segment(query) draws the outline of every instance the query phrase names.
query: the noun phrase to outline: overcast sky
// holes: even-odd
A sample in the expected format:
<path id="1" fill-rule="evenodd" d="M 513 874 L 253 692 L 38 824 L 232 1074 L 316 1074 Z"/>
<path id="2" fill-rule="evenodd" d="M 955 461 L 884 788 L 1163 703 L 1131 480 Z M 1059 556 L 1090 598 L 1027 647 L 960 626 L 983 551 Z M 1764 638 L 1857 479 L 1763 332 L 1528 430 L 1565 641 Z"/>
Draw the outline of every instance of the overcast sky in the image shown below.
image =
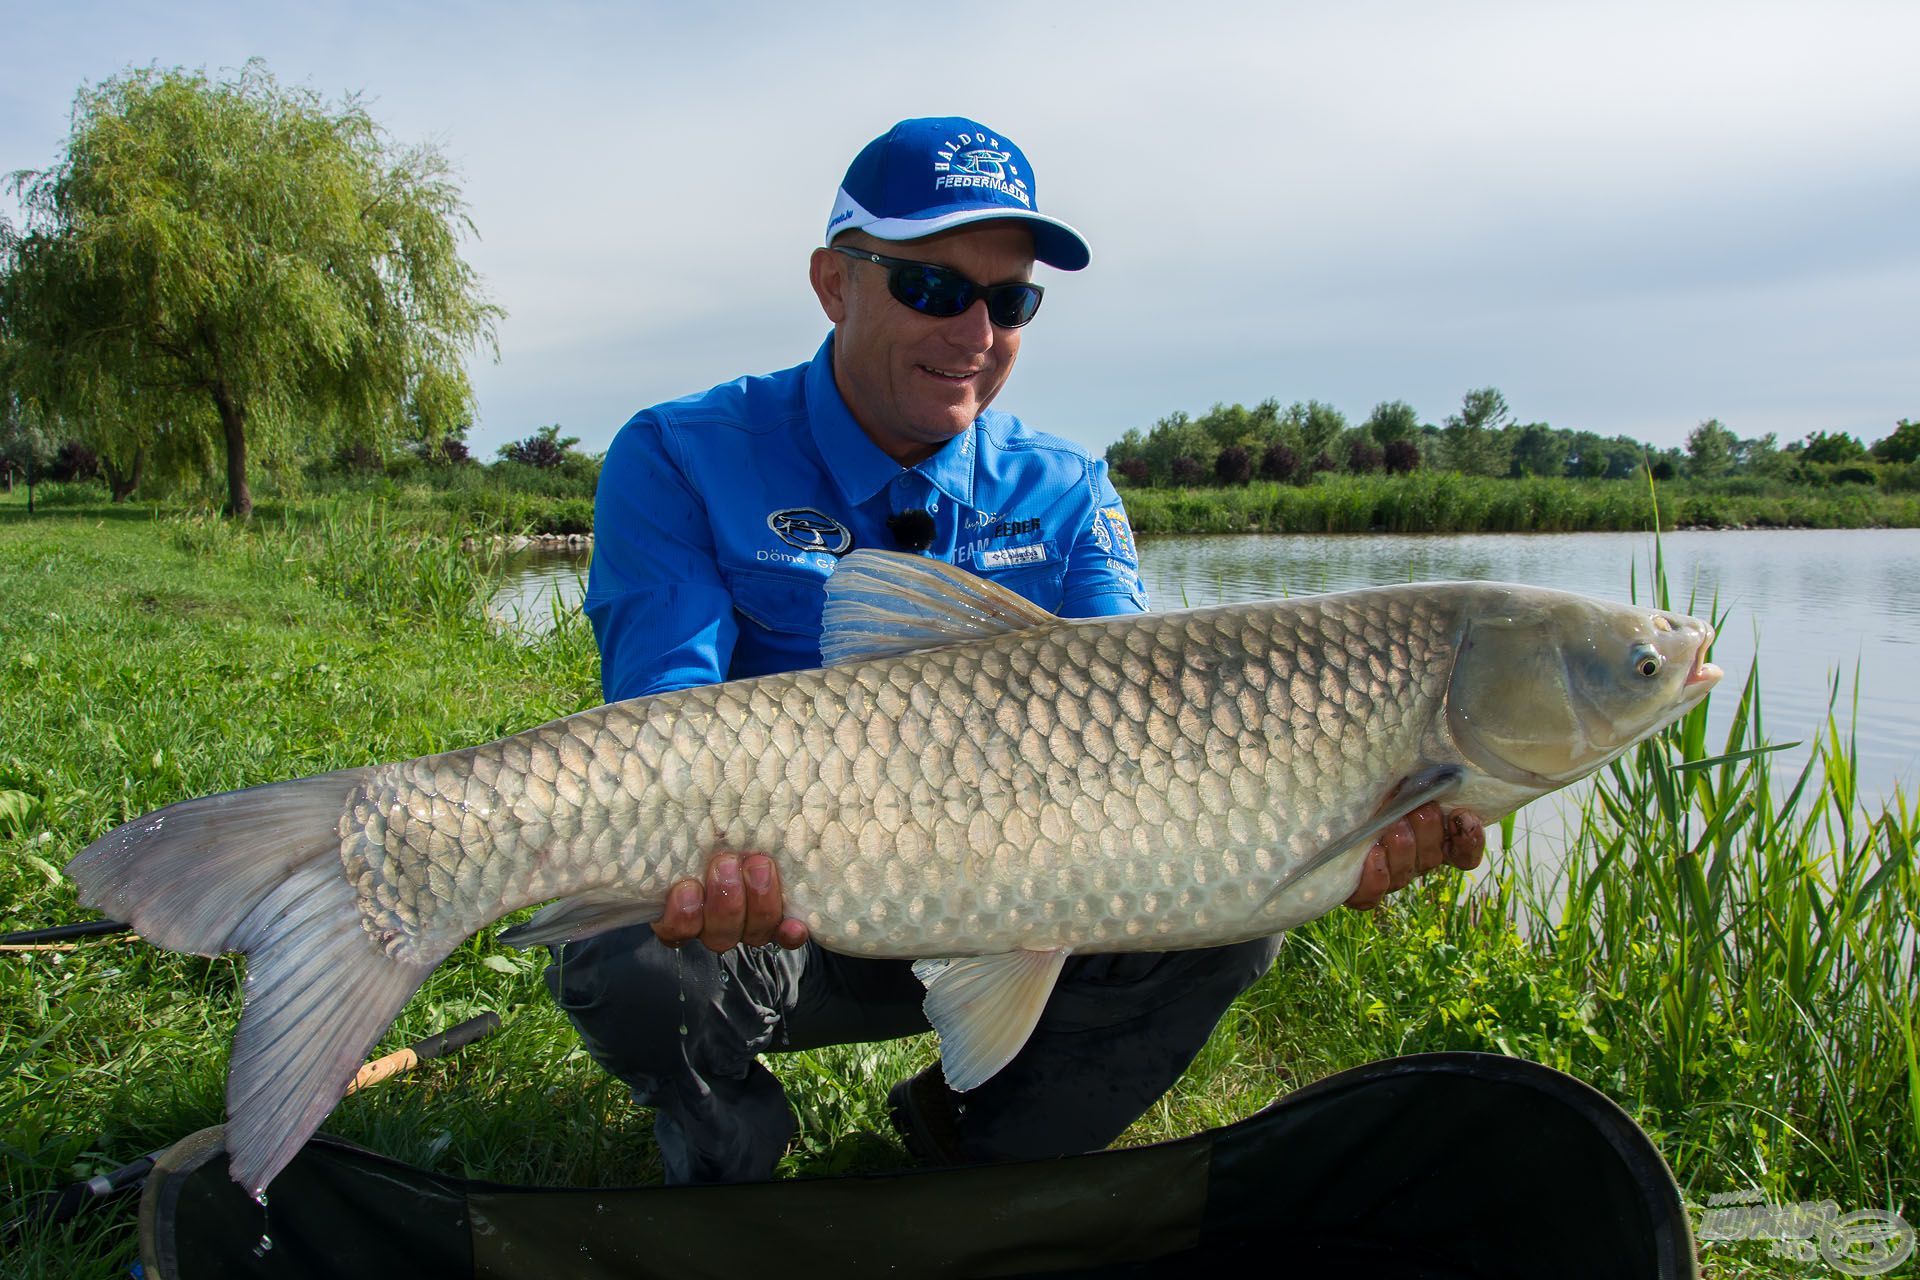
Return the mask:
<path id="1" fill-rule="evenodd" d="M 1094 247 L 1093 267 L 1076 275 L 1040 269 L 1048 299 L 998 406 L 1098 450 L 1129 428 L 1221 401 L 1327 399 L 1358 422 L 1378 400 L 1401 398 L 1439 422 L 1472 386 L 1499 386 L 1520 418 L 1677 445 L 1697 421 L 1716 415 L 1742 436 L 1846 429 L 1872 441 L 1920 407 L 1920 3 L 1524 4 L 741 4 L 33 4 L 6 0 L 0 47 L 0 169 L 39 168 L 58 158 L 75 89 L 137 64 L 233 69 L 252 56 L 331 97 L 358 92 L 397 141 L 434 141 L 457 166 L 480 237 L 467 251 L 506 312 L 498 364 L 475 358 L 477 453 L 556 420 L 595 450 L 640 406 L 808 358 L 827 329 L 804 275 L 847 162 L 865 142 L 905 115 L 970 114 L 1015 139 L 1033 163 L 1041 208 L 1078 225 Z"/>

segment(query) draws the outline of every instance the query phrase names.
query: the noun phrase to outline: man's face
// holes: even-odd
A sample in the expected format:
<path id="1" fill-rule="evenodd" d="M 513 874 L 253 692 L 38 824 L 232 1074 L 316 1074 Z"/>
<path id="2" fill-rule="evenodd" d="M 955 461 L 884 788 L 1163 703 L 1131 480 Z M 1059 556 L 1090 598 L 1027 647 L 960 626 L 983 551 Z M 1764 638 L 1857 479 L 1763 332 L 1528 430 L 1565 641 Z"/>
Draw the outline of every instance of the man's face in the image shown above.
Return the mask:
<path id="1" fill-rule="evenodd" d="M 938 318 L 914 311 L 890 296 L 885 267 L 821 248 L 813 254 L 810 275 L 823 309 L 835 325 L 834 364 L 837 387 L 856 420 L 880 448 L 906 467 L 924 460 L 969 426 L 993 400 L 1011 373 L 1019 348 L 1021 330 L 996 328 L 987 318 L 985 303 L 979 300 L 958 316 Z M 886 256 L 947 266 L 983 285 L 1030 280 L 1034 261 L 1031 233 L 1015 222 L 986 222 L 914 241 L 886 242 L 851 231 L 834 243 L 873 251 Z"/>

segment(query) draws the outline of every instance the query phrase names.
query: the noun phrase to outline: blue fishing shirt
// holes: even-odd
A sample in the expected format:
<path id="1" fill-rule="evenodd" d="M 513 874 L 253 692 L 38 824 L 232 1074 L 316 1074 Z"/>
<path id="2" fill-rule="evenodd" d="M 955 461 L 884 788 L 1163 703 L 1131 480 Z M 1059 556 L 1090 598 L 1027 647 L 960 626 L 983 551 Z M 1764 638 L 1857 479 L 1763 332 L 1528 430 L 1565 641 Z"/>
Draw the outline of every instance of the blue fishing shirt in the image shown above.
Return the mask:
<path id="1" fill-rule="evenodd" d="M 819 666 L 824 584 L 842 555 L 855 548 L 897 549 L 888 518 L 918 509 L 931 516 L 932 540 L 925 553 L 971 570 L 1062 616 L 1091 618 L 1146 609 L 1133 536 L 1103 463 L 1068 441 L 1030 430 L 1014 416 L 990 410 L 921 464 L 905 469 L 866 437 L 834 385 L 831 334 L 812 361 L 771 375 L 748 377 L 638 412 L 618 433 L 603 464 L 596 497 L 594 544 L 585 607 L 601 651 L 603 691 L 608 702 L 718 681 Z"/>

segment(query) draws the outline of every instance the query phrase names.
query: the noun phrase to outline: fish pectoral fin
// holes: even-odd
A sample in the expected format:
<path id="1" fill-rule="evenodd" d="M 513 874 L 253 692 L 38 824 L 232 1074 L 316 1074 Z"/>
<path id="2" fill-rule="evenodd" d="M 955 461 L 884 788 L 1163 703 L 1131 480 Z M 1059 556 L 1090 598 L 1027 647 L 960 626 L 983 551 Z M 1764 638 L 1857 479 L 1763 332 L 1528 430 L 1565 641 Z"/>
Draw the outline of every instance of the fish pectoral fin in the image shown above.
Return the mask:
<path id="1" fill-rule="evenodd" d="M 1296 883 L 1345 853 L 1369 847 L 1390 827 L 1424 804 L 1441 801 L 1459 792 L 1465 784 L 1466 771 L 1458 764 L 1431 766 L 1418 770 L 1401 780 L 1373 815 L 1362 825 L 1334 839 L 1283 876 L 1270 891 L 1260 905 L 1262 910 Z"/>
<path id="2" fill-rule="evenodd" d="M 1069 952 L 1064 949 L 1024 950 L 984 956 L 916 962 L 912 971 L 928 988 L 923 1008 L 940 1039 L 943 1072 L 950 1088 L 963 1092 L 984 1082 L 1005 1066 L 1028 1040 L 1045 1007 Z"/>
<path id="3" fill-rule="evenodd" d="M 979 640 L 1061 621 L 1056 616 L 1003 587 L 954 566 L 919 555 L 864 549 L 845 555 L 827 581 L 821 647 L 824 664 L 829 666 L 914 652 L 966 640 Z"/>
<path id="4" fill-rule="evenodd" d="M 505 945 L 520 948 L 565 942 L 632 925 L 651 922 L 660 918 L 665 905 L 663 900 L 639 898 L 609 890 L 595 890 L 557 901 L 542 909 L 526 922 L 502 932 L 497 940 Z"/>

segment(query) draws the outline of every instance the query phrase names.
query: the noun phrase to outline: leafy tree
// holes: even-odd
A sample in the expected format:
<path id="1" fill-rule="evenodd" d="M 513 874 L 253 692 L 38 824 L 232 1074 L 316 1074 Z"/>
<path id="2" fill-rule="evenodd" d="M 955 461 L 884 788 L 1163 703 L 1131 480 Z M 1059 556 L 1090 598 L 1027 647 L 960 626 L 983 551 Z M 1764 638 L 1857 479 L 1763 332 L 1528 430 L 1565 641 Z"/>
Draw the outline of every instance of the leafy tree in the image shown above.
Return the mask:
<path id="1" fill-rule="evenodd" d="M 1892 433 L 1875 443 L 1870 450 L 1873 457 L 1883 462 L 1896 463 L 1911 463 L 1920 460 L 1920 422 L 1901 419 Z"/>
<path id="2" fill-rule="evenodd" d="M 1214 470 L 1216 477 L 1222 485 L 1243 486 L 1251 480 L 1253 473 L 1253 464 L 1247 450 L 1239 445 L 1232 445 L 1222 449 L 1216 458 Z"/>
<path id="3" fill-rule="evenodd" d="M 1383 447 L 1383 463 L 1386 471 L 1391 474 L 1408 474 L 1419 469 L 1421 462 L 1421 454 L 1418 446 L 1412 438 L 1391 441 Z"/>
<path id="4" fill-rule="evenodd" d="M 1374 441 L 1383 446 L 1398 440 L 1412 439 L 1419 431 L 1418 417 L 1411 405 L 1404 401 L 1396 400 L 1377 404 L 1363 426 Z"/>
<path id="5" fill-rule="evenodd" d="M 1227 405 L 1223 403 L 1217 403 L 1197 421 L 1216 447 L 1222 449 L 1244 443 L 1254 432 L 1250 413 L 1240 404 Z"/>
<path id="6" fill-rule="evenodd" d="M 1740 442 L 1734 433 L 1713 417 L 1700 423 L 1687 437 L 1686 446 L 1688 457 L 1687 474 L 1696 479 L 1710 479 L 1724 476 L 1732 470 Z"/>
<path id="7" fill-rule="evenodd" d="M 1546 423 L 1532 423 L 1510 428 L 1510 474 L 1517 476 L 1558 476 L 1564 474 L 1570 452 L 1570 432 L 1556 430 Z"/>
<path id="8" fill-rule="evenodd" d="M 34 487 L 42 481 L 53 451 L 49 434 L 30 407 L 12 395 L 0 395 L 0 474 L 4 474 L 7 492 L 11 493 L 16 482 L 24 482 L 28 491 L 28 514 L 34 512 Z"/>
<path id="9" fill-rule="evenodd" d="M 100 474 L 100 460 L 93 450 L 82 441 L 69 439 L 59 444 L 46 468 L 47 478 L 58 482 L 95 480 Z"/>
<path id="10" fill-rule="evenodd" d="M 1571 478 L 1595 478 L 1605 475 L 1608 461 L 1608 453 L 1605 442 L 1597 433 L 1586 431 L 1570 432 L 1567 444 L 1567 455 L 1564 466 L 1564 474 Z"/>
<path id="11" fill-rule="evenodd" d="M 538 429 L 533 436 L 499 447 L 499 456 L 508 461 L 543 469 L 559 468 L 566 460 L 569 452 L 579 441 L 578 437 L 560 436 L 561 426 L 556 423 Z"/>
<path id="12" fill-rule="evenodd" d="M 1130 428 L 1105 450 L 1104 458 L 1110 470 L 1123 475 L 1130 474 L 1126 469 L 1128 464 L 1136 461 L 1145 466 L 1145 441 L 1139 428 Z"/>
<path id="13" fill-rule="evenodd" d="M 1143 454 L 1150 467 L 1155 483 L 1199 483 L 1195 480 L 1181 481 L 1174 473 L 1174 465 L 1180 457 L 1191 458 L 1200 468 L 1200 477 L 1206 476 L 1218 448 L 1204 427 L 1194 422 L 1184 412 L 1176 412 L 1158 421 L 1150 431 L 1144 443 Z"/>
<path id="14" fill-rule="evenodd" d="M 1262 453 L 1258 471 L 1263 479 L 1284 483 L 1290 482 L 1299 474 L 1300 460 L 1298 453 L 1288 445 L 1276 441 L 1265 448 Z"/>
<path id="15" fill-rule="evenodd" d="M 1443 434 L 1443 455 L 1449 468 L 1468 474 L 1499 476 L 1508 473 L 1510 444 L 1501 431 L 1510 422 L 1511 414 L 1504 397 L 1497 389 L 1489 387 L 1470 391 L 1464 396 L 1461 410 L 1447 418 Z"/>
<path id="16" fill-rule="evenodd" d="M 1381 470 L 1385 463 L 1385 453 L 1382 447 L 1374 443 L 1363 434 L 1357 432 L 1349 442 L 1347 454 L 1349 471 L 1355 474 L 1370 474 Z"/>
<path id="17" fill-rule="evenodd" d="M 1198 459 L 1190 455 L 1182 455 L 1173 459 L 1169 468 L 1171 480 L 1175 485 L 1189 487 L 1197 486 L 1203 482 L 1207 474 L 1206 469 Z"/>
<path id="18" fill-rule="evenodd" d="M 1858 439 L 1848 433 L 1840 432 L 1832 433 L 1817 431 L 1809 435 L 1799 450 L 1802 461 L 1823 464 L 1839 464 L 1859 461 L 1867 457 L 1867 451 Z"/>
<path id="19" fill-rule="evenodd" d="M 1335 407 L 1315 400 L 1291 404 L 1282 416 L 1280 426 L 1281 435 L 1289 444 L 1294 444 L 1304 457 L 1315 458 L 1331 449 L 1339 435 L 1348 428 L 1346 419 Z"/>
<path id="20" fill-rule="evenodd" d="M 1776 434 L 1770 432 L 1756 438 L 1741 440 L 1735 450 L 1735 470 L 1741 474 L 1764 478 L 1783 476 L 1787 468 L 1787 459 L 1778 447 Z"/>
<path id="21" fill-rule="evenodd" d="M 1130 484 L 1145 487 L 1151 483 L 1151 470 L 1143 457 L 1130 457 L 1125 459 L 1115 468 L 1116 472 Z"/>
<path id="22" fill-rule="evenodd" d="M 29 220 L 0 277 L 0 304 L 16 370 L 39 371 L 31 393 L 70 417 L 111 397 L 126 407 L 117 422 L 150 441 L 170 431 L 211 437 L 224 452 L 229 512 L 250 515 L 249 449 L 294 450 L 356 437 L 386 441 L 421 423 L 434 435 L 468 418 L 471 394 L 461 358 L 476 344 L 489 343 L 500 311 L 485 301 L 457 243 L 472 228 L 445 159 L 432 147 L 394 147 L 355 98 L 331 105 L 310 90 L 284 87 L 256 60 L 228 81 L 182 70 L 136 69 L 78 94 L 65 155 L 51 168 L 15 178 Z"/>

